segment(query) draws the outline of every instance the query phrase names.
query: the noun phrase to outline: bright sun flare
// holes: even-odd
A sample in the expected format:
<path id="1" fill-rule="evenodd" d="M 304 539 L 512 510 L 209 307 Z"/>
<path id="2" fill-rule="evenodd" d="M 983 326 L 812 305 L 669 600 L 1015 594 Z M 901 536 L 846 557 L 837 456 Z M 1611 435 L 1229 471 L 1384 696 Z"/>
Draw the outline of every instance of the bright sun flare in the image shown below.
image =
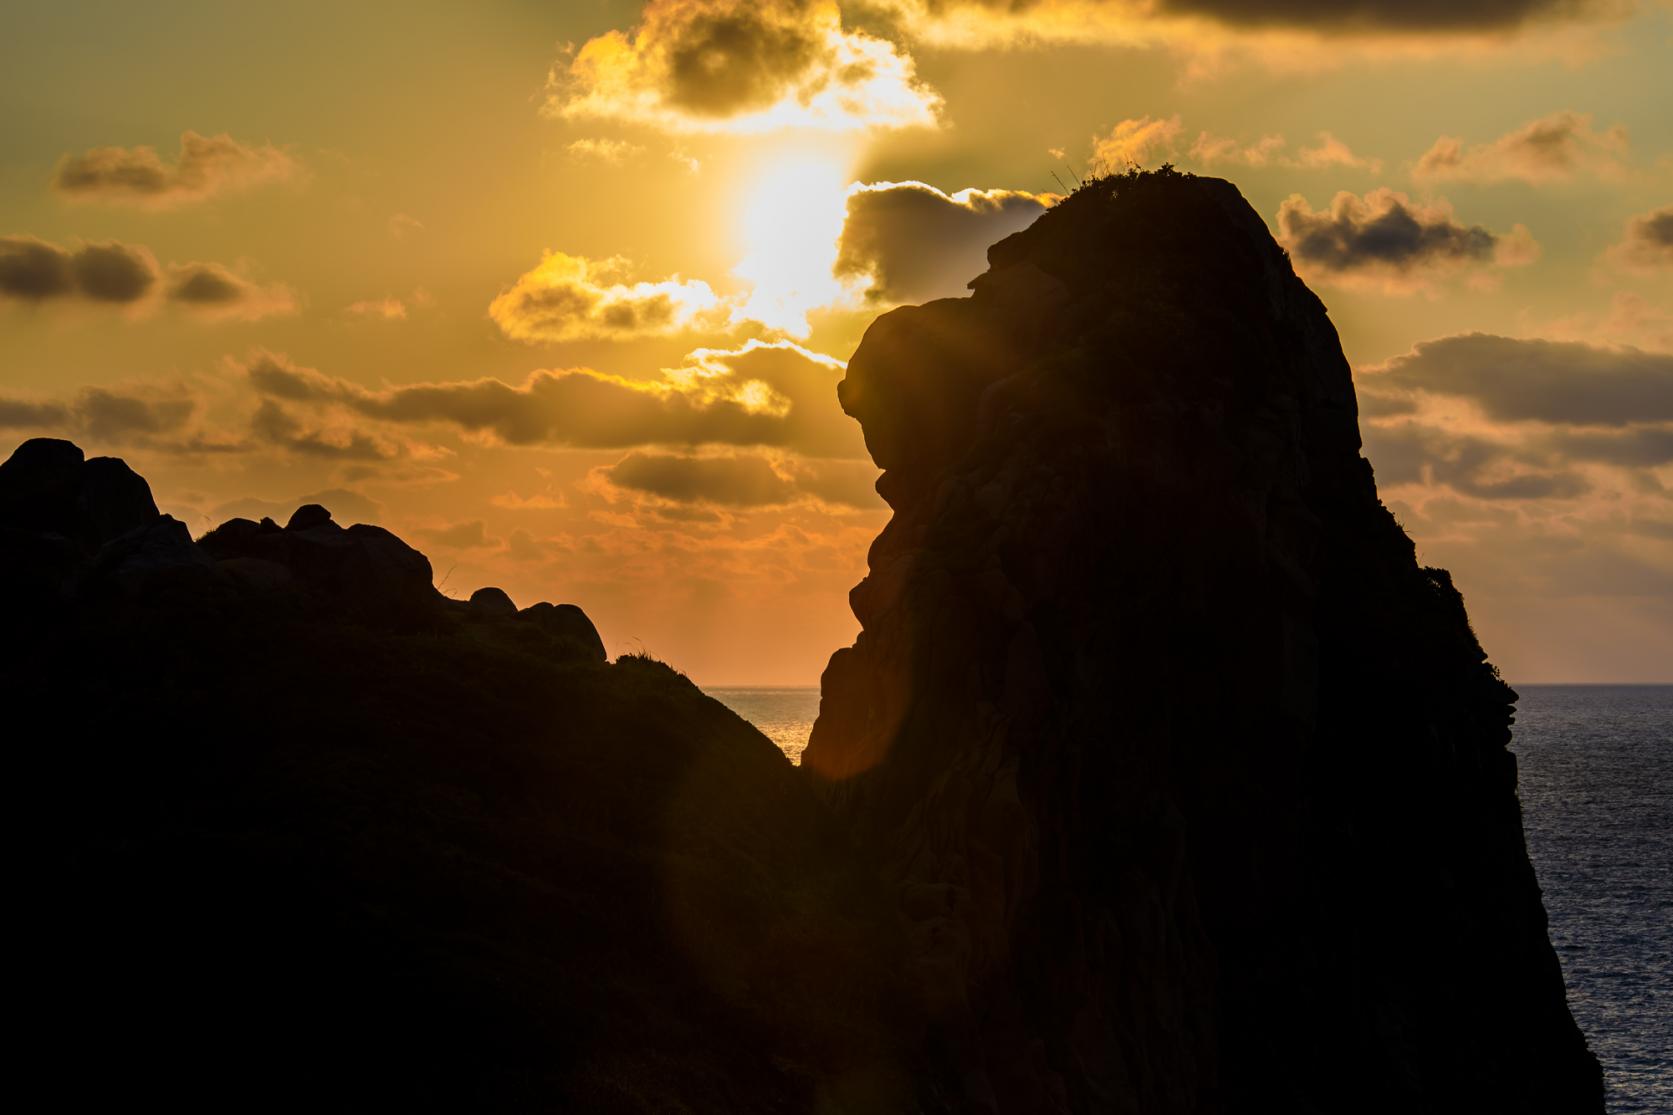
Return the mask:
<path id="1" fill-rule="evenodd" d="M 830 152 L 791 151 L 778 154 L 765 164 L 745 195 L 739 230 L 746 253 L 733 272 L 753 287 L 739 315 L 798 336 L 805 336 L 809 328 L 806 314 L 814 308 L 842 303 L 847 291 L 832 273 L 845 214 L 849 181 L 847 160 Z"/>

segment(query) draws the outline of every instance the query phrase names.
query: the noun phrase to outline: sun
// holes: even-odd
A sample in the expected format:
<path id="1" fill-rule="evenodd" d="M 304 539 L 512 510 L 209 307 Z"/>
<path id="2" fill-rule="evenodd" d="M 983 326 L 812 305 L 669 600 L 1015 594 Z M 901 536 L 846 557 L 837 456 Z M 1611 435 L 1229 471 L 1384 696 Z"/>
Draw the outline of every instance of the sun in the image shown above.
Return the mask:
<path id="1" fill-rule="evenodd" d="M 732 271 L 752 288 L 738 314 L 797 337 L 807 336 L 809 311 L 843 303 L 850 294 L 833 273 L 846 211 L 850 161 L 844 152 L 817 149 L 781 149 L 764 159 L 744 195 L 738 230 L 745 254 Z"/>

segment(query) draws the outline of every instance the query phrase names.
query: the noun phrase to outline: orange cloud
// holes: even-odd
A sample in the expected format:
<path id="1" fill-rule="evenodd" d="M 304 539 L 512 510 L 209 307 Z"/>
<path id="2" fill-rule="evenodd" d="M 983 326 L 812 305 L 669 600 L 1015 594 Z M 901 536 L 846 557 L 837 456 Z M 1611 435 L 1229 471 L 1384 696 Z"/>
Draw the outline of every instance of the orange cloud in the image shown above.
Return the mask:
<path id="1" fill-rule="evenodd" d="M 1607 176 L 1623 172 L 1629 144 L 1625 128 L 1618 124 L 1602 132 L 1592 128 L 1592 115 L 1567 111 L 1540 118 L 1488 143 L 1466 147 L 1460 138 L 1442 136 L 1419 158 L 1413 173 L 1416 178 L 1486 182 L 1518 180 L 1536 184 L 1569 179 L 1583 172 Z"/>
<path id="2" fill-rule="evenodd" d="M 1608 257 L 1625 269 L 1646 274 L 1673 270 L 1673 204 L 1631 218 L 1627 221 L 1621 241 L 1609 249 Z"/>
<path id="3" fill-rule="evenodd" d="M 181 135 L 180 152 L 172 165 L 165 163 L 152 146 L 97 148 L 61 160 L 53 177 L 53 189 L 71 200 L 165 208 L 206 201 L 220 195 L 297 177 L 302 167 L 290 154 L 270 144 L 245 145 L 223 133 L 211 137 L 188 131 Z"/>

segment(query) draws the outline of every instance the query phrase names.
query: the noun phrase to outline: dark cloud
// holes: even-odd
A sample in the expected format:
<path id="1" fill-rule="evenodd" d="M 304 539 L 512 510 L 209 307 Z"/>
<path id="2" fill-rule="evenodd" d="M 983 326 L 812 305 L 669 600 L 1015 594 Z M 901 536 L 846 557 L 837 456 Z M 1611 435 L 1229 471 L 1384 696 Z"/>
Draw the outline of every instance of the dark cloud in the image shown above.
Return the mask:
<path id="1" fill-rule="evenodd" d="M 781 506 L 811 499 L 837 506 L 872 510 L 884 506 L 874 490 L 878 470 L 868 462 L 775 460 L 756 454 L 712 455 L 680 455 L 634 452 L 602 472 L 611 484 L 679 503 L 702 503 L 741 508 Z"/>
<path id="2" fill-rule="evenodd" d="M 1612 426 L 1673 422 L 1673 355 L 1626 348 L 1605 348 L 1574 342 L 1516 339 L 1483 334 L 1467 334 L 1427 342 L 1377 368 L 1366 369 L 1359 377 L 1361 391 L 1374 398 L 1405 399 L 1417 392 L 1471 399 L 1490 418 L 1507 421 L 1531 420 L 1555 424 Z"/>
<path id="3" fill-rule="evenodd" d="M 1413 32 L 1465 32 L 1512 28 L 1540 19 L 1577 17 L 1603 9 L 1605 5 L 1587 0 L 1160 0 L 1159 10 L 1182 14 L 1201 15 L 1235 26 L 1290 26 L 1330 31 L 1371 29 Z"/>
<path id="4" fill-rule="evenodd" d="M 47 429 L 65 426 L 70 422 L 71 408 L 59 402 L 46 402 L 0 397 L 0 429 Z"/>
<path id="5" fill-rule="evenodd" d="M 816 25 L 799 18 L 787 18 L 771 4 L 710 6 L 679 22 L 670 21 L 673 31 L 665 45 L 667 62 L 667 100 L 671 105 L 700 115 L 727 116 L 772 105 L 816 62 L 823 45 Z M 806 5 L 780 5 L 793 11 Z"/>
<path id="6" fill-rule="evenodd" d="M 228 135 L 205 136 L 189 131 L 182 135 L 180 155 L 172 166 L 164 162 L 153 147 L 102 147 L 62 159 L 52 182 L 58 193 L 73 199 L 163 207 L 201 201 L 230 190 L 293 177 L 301 169 L 291 156 L 270 144 L 255 146 L 238 143 Z"/>
<path id="7" fill-rule="evenodd" d="M 1377 282 L 1391 292 L 1410 292 L 1459 269 L 1489 266 L 1513 266 L 1531 262 L 1538 249 L 1521 225 L 1504 237 L 1481 227 L 1459 223 L 1446 203 L 1415 204 L 1405 195 L 1385 188 L 1370 192 L 1362 198 L 1346 191 L 1337 194 L 1328 210 L 1315 212 L 1299 194 L 1286 199 L 1277 214 L 1279 237 L 1300 270 L 1320 276 Z"/>
<path id="8" fill-rule="evenodd" d="M 236 302 L 248 295 L 249 285 L 216 264 L 188 264 L 176 270 L 170 284 L 168 296 L 171 300 L 193 305 L 222 306 Z"/>
<path id="9" fill-rule="evenodd" d="M 561 116 L 616 118 L 678 130 L 718 131 L 799 125 L 831 130 L 933 124 L 940 99 L 918 81 L 911 58 L 894 43 L 845 26 L 839 6 L 822 0 L 649 0 L 632 31 L 611 31 L 585 42 L 567 63 L 553 70 L 548 110 Z"/>
<path id="10" fill-rule="evenodd" d="M 123 441 L 145 436 L 169 433 L 182 429 L 194 413 L 197 404 L 189 398 L 148 398 L 95 388 L 83 392 L 76 401 L 75 408 L 81 429 L 96 440 Z"/>
<path id="11" fill-rule="evenodd" d="M 838 277 L 869 280 L 868 298 L 888 302 L 916 302 L 963 294 L 968 281 L 985 270 L 987 247 L 1030 224 L 1045 209 L 1051 198 L 1017 191 L 965 189 L 951 196 L 920 182 L 885 182 L 856 187 L 850 194 L 835 269 Z"/>
<path id="12" fill-rule="evenodd" d="M 1622 241 L 1610 250 L 1617 261 L 1633 269 L 1646 271 L 1673 267 L 1673 204 L 1632 218 L 1627 223 Z"/>
<path id="13" fill-rule="evenodd" d="M 1529 461 L 1523 451 L 1487 440 L 1411 421 L 1387 426 L 1371 426 L 1364 429 L 1365 455 L 1375 468 L 1378 481 L 1382 485 L 1431 484 L 1447 486 L 1464 495 L 1487 500 L 1574 499 L 1590 490 L 1585 478 L 1567 467 L 1553 467 Z"/>
<path id="14" fill-rule="evenodd" d="M 95 301 L 115 303 L 130 303 L 142 299 L 157 281 L 158 270 L 155 260 L 143 249 L 114 243 L 90 244 L 79 248 L 71 258 L 71 270 L 75 286 L 83 296 Z"/>
<path id="15" fill-rule="evenodd" d="M 0 298 L 34 303 L 73 298 L 110 305 L 132 306 L 147 300 L 161 283 L 164 300 L 208 317 L 235 316 L 250 320 L 295 309 L 295 302 L 289 290 L 282 286 L 263 287 L 244 279 L 217 263 L 198 262 L 173 265 L 167 269 L 167 282 L 162 284 L 163 272 L 148 248 L 116 242 L 88 243 L 69 249 L 29 236 L 0 237 Z"/>
<path id="16" fill-rule="evenodd" d="M 170 266 L 166 295 L 169 302 L 205 317 L 255 320 L 272 315 L 293 312 L 296 307 L 295 299 L 287 287 L 277 284 L 264 286 L 248 280 L 217 263 L 193 262 Z"/>
<path id="17" fill-rule="evenodd" d="M 103 443 L 165 445 L 167 440 L 183 431 L 198 410 L 197 400 L 181 392 L 165 392 L 87 388 L 68 401 L 43 401 L 0 398 L 0 428 L 53 429 Z"/>
<path id="18" fill-rule="evenodd" d="M 604 471 L 605 476 L 615 485 L 677 502 L 704 502 L 737 507 L 760 507 L 790 503 L 797 495 L 794 484 L 775 470 L 769 461 L 757 455 L 718 456 L 710 457 L 677 456 L 634 452 Z"/>
<path id="19" fill-rule="evenodd" d="M 438 529 L 420 529 L 416 533 L 431 542 L 450 549 L 472 549 L 497 547 L 500 543 L 499 539 L 488 536 L 483 521 L 473 520 Z"/>
<path id="20" fill-rule="evenodd" d="M 146 249 L 113 242 L 82 245 L 70 250 L 30 236 L 0 237 L 0 296 L 30 302 L 77 296 L 97 302 L 126 304 L 142 300 L 157 282 L 159 272 L 155 260 Z"/>
<path id="21" fill-rule="evenodd" d="M 0 238 L 0 295 L 24 301 L 38 301 L 71 294 L 74 290 L 70 254 L 55 246 L 32 237 L 10 236 Z"/>
<path id="22" fill-rule="evenodd" d="M 1608 466 L 1653 481 L 1652 469 L 1673 463 L 1673 355 L 1561 342 L 1471 334 L 1427 342 L 1380 367 L 1362 370 L 1356 377 L 1369 419 L 1363 429 L 1367 455 L 1384 484 L 1436 484 L 1480 500 L 1570 499 L 1590 490 L 1586 466 Z M 1434 407 L 1434 398 L 1469 402 L 1480 416 L 1453 406 Z"/>
<path id="23" fill-rule="evenodd" d="M 262 441 L 288 450 L 302 456 L 341 461 L 392 459 L 399 454 L 398 448 L 361 430 L 344 430 L 328 431 L 308 428 L 304 422 L 271 398 L 260 404 L 250 420 L 251 433 Z"/>
<path id="24" fill-rule="evenodd" d="M 487 431 L 511 445 L 558 444 L 587 448 L 629 448 L 651 445 L 722 445 L 783 447 L 814 457 L 865 457 L 857 425 L 840 411 L 834 388 L 842 373 L 841 364 L 786 342 L 751 342 L 736 350 L 699 350 L 689 355 L 687 367 L 667 371 L 657 380 L 632 380 L 588 370 L 536 371 L 519 386 L 492 379 L 409 385 L 375 391 L 295 365 L 266 353 L 246 365 L 252 384 L 272 400 L 343 407 L 358 414 L 395 423 L 449 422 L 470 431 Z"/>

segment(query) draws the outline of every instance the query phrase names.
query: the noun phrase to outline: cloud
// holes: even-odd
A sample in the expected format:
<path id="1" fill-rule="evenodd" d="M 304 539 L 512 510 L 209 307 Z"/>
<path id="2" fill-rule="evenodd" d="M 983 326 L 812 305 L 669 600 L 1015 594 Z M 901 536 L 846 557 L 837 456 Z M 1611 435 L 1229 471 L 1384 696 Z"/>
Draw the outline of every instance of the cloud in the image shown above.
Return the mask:
<path id="1" fill-rule="evenodd" d="M 869 0 L 865 8 L 887 10 L 899 35 L 941 48 L 977 49 L 1058 42 L 1098 42 L 1142 46 L 1162 44 L 1195 55 L 1213 55 L 1231 47 L 1265 51 L 1271 61 L 1294 63 L 1301 51 L 1314 66 L 1320 61 L 1341 64 L 1345 47 L 1378 49 L 1431 49 L 1452 42 L 1473 46 L 1496 46 L 1517 33 L 1548 29 L 1560 34 L 1579 20 L 1605 19 L 1631 9 L 1621 0 L 1396 0 Z"/>
<path id="2" fill-rule="evenodd" d="M 271 401 L 341 409 L 358 416 L 396 423 L 447 423 L 515 445 L 564 445 L 583 448 L 720 445 L 777 447 L 816 457 L 864 458 L 865 452 L 857 424 L 840 412 L 835 389 L 844 365 L 789 342 L 751 341 L 736 350 L 700 349 L 688 355 L 682 367 L 664 370 L 655 380 L 635 380 L 585 369 L 535 371 L 517 386 L 492 378 L 401 386 L 375 391 L 292 364 L 275 354 L 259 354 L 244 366 L 250 382 Z"/>
<path id="3" fill-rule="evenodd" d="M 207 318 L 253 321 L 270 316 L 296 312 L 296 298 L 288 288 L 280 284 L 264 286 L 253 282 L 216 263 L 195 262 L 170 266 L 169 281 L 165 296 L 168 301 Z"/>
<path id="4" fill-rule="evenodd" d="M 1458 137 L 1443 136 L 1418 160 L 1413 173 L 1419 179 L 1489 182 L 1516 180 L 1537 184 L 1570 179 L 1583 172 L 1601 175 L 1621 174 L 1628 149 L 1626 128 L 1618 124 L 1602 132 L 1592 129 L 1592 115 L 1565 110 L 1537 119 L 1488 143 L 1466 147 Z"/>
<path id="5" fill-rule="evenodd" d="M 1567 19 L 1605 9 L 1606 5 L 1578 0 L 1160 0 L 1155 7 L 1162 12 L 1205 16 L 1238 27 L 1292 26 L 1330 32 L 1381 30 L 1401 32 L 1470 32 L 1511 29 L 1542 19 Z"/>
<path id="6" fill-rule="evenodd" d="M 70 408 L 62 403 L 0 396 L 0 429 L 51 429 L 68 425 L 71 413 Z"/>
<path id="7" fill-rule="evenodd" d="M 0 428 L 54 430 L 104 443 L 158 444 L 162 440 L 182 432 L 199 408 L 197 400 L 182 389 L 89 387 L 66 401 L 0 397 Z"/>
<path id="8" fill-rule="evenodd" d="M 147 248 L 115 242 L 87 243 L 68 249 L 31 236 L 0 237 L 0 299 L 37 304 L 53 301 L 79 301 L 98 304 L 137 307 L 161 290 L 160 300 L 210 319 L 238 318 L 248 320 L 295 311 L 295 297 L 284 285 L 263 286 L 241 277 L 218 263 L 198 262 L 170 265 L 165 272 Z"/>
<path id="9" fill-rule="evenodd" d="M 0 297 L 23 302 L 40 303 L 50 300 L 76 298 L 99 303 L 132 304 L 144 298 L 158 281 L 159 271 L 155 258 L 146 249 L 114 242 L 88 243 L 69 250 L 31 236 L 0 236 Z"/>
<path id="10" fill-rule="evenodd" d="M 471 520 L 443 528 L 427 529 L 421 528 L 415 532 L 432 543 L 451 549 L 480 549 L 493 548 L 500 545 L 499 539 L 488 536 L 484 523 L 479 520 Z"/>
<path id="11" fill-rule="evenodd" d="M 400 241 L 421 230 L 425 227 L 420 221 L 410 215 L 403 212 L 399 212 L 392 215 L 387 222 L 387 231 L 392 239 Z"/>
<path id="12" fill-rule="evenodd" d="M 345 425 L 327 428 L 310 428 L 292 412 L 273 399 L 263 399 L 250 420 L 250 432 L 261 441 L 301 456 L 333 461 L 380 461 L 392 459 L 400 455 L 400 447 L 389 440 Z"/>
<path id="13" fill-rule="evenodd" d="M 1629 270 L 1647 273 L 1673 268 L 1673 204 L 1631 218 L 1626 222 L 1622 241 L 1609 249 L 1608 256 L 1618 265 Z"/>
<path id="14" fill-rule="evenodd" d="M 344 313 L 352 317 L 380 319 L 386 321 L 406 320 L 408 313 L 407 305 L 400 299 L 392 297 L 385 298 L 361 300 L 350 304 L 344 308 Z"/>
<path id="15" fill-rule="evenodd" d="M 950 195 L 921 182 L 879 182 L 851 188 L 834 271 L 842 278 L 866 283 L 868 299 L 881 302 L 915 302 L 964 294 L 967 282 L 985 269 L 987 247 L 1030 224 L 1053 200 L 1051 196 L 1008 190 L 965 189 Z"/>
<path id="16" fill-rule="evenodd" d="M 729 506 L 756 507 L 789 503 L 796 493 L 794 484 L 775 470 L 767 459 L 759 455 L 681 456 L 635 452 L 603 471 L 605 476 L 615 485 L 678 502 L 706 502 Z"/>
<path id="17" fill-rule="evenodd" d="M 631 32 L 613 30 L 587 41 L 566 63 L 555 66 L 549 83 L 547 112 L 561 117 L 614 119 L 685 132 L 762 132 L 794 127 L 838 131 L 935 125 L 941 98 L 918 79 L 912 59 L 891 42 L 844 26 L 839 5 L 832 0 L 649 0 Z"/>
<path id="18" fill-rule="evenodd" d="M 1522 265 L 1534 259 L 1538 249 L 1524 227 L 1516 225 L 1510 234 L 1498 235 L 1481 226 L 1466 226 L 1456 221 L 1446 202 L 1414 203 L 1406 195 L 1383 187 L 1360 197 L 1348 192 L 1337 193 L 1329 210 L 1315 212 L 1301 195 L 1290 195 L 1278 211 L 1279 238 L 1304 273 L 1337 281 L 1373 283 L 1391 294 L 1427 289 L 1433 281 L 1462 270 Z"/>
<path id="19" fill-rule="evenodd" d="M 181 135 L 180 152 L 173 165 L 166 164 L 153 147 L 102 147 L 61 159 L 53 178 L 52 187 L 63 196 L 75 200 L 165 208 L 205 201 L 221 194 L 296 177 L 301 165 L 288 153 L 270 144 L 256 146 L 241 144 L 225 133 L 208 137 L 189 130 Z"/>
<path id="20" fill-rule="evenodd" d="M 1178 114 L 1166 118 L 1140 117 L 1120 120 L 1106 136 L 1094 136 L 1092 140 L 1092 161 L 1095 172 L 1102 174 L 1123 172 L 1132 167 L 1146 165 L 1175 149 L 1184 127 Z"/>
<path id="21" fill-rule="evenodd" d="M 618 258 L 596 261 L 559 252 L 547 252 L 538 266 L 523 275 L 490 303 L 489 314 L 507 338 L 533 343 L 669 335 L 696 329 L 721 330 L 729 327 L 732 309 L 702 280 L 684 280 L 677 276 L 657 282 L 626 282 L 627 261 Z"/>
<path id="22" fill-rule="evenodd" d="M 611 165 L 619 165 L 628 160 L 643 154 L 646 149 L 641 145 L 621 139 L 588 137 L 575 140 L 567 145 L 566 152 L 577 161 L 588 161 Z"/>
<path id="23" fill-rule="evenodd" d="M 1190 156 L 1203 165 L 1230 164 L 1254 167 L 1277 166 L 1293 169 L 1323 169 L 1343 167 L 1379 173 L 1383 164 L 1380 159 L 1359 156 L 1345 143 L 1328 131 L 1318 131 L 1316 146 L 1298 148 L 1292 155 L 1284 135 L 1269 134 L 1252 143 L 1245 144 L 1228 137 L 1221 137 L 1205 131 L 1200 133 L 1190 150 Z"/>
<path id="24" fill-rule="evenodd" d="M 842 507 L 870 510 L 884 506 L 874 490 L 878 470 L 868 462 L 825 461 L 813 462 L 771 458 L 760 454 L 679 455 L 633 452 L 600 473 L 615 486 L 676 503 L 695 503 L 737 508 L 777 507 L 811 501 Z"/>
<path id="25" fill-rule="evenodd" d="M 1409 353 L 1361 372 L 1360 391 L 1381 398 L 1408 398 L 1419 393 L 1471 400 L 1489 419 L 1614 427 L 1649 422 L 1673 423 L 1673 354 L 1652 353 L 1630 348 L 1607 348 L 1575 342 L 1509 338 L 1484 334 L 1467 334 L 1421 343 Z"/>
<path id="26" fill-rule="evenodd" d="M 1576 500 L 1598 490 L 1613 491 L 1599 506 L 1618 505 L 1646 490 L 1655 498 L 1668 498 L 1653 470 L 1673 466 L 1673 355 L 1563 341 L 1468 334 L 1427 341 L 1391 361 L 1356 371 L 1366 451 L 1381 485 L 1444 489 L 1480 501 Z"/>

